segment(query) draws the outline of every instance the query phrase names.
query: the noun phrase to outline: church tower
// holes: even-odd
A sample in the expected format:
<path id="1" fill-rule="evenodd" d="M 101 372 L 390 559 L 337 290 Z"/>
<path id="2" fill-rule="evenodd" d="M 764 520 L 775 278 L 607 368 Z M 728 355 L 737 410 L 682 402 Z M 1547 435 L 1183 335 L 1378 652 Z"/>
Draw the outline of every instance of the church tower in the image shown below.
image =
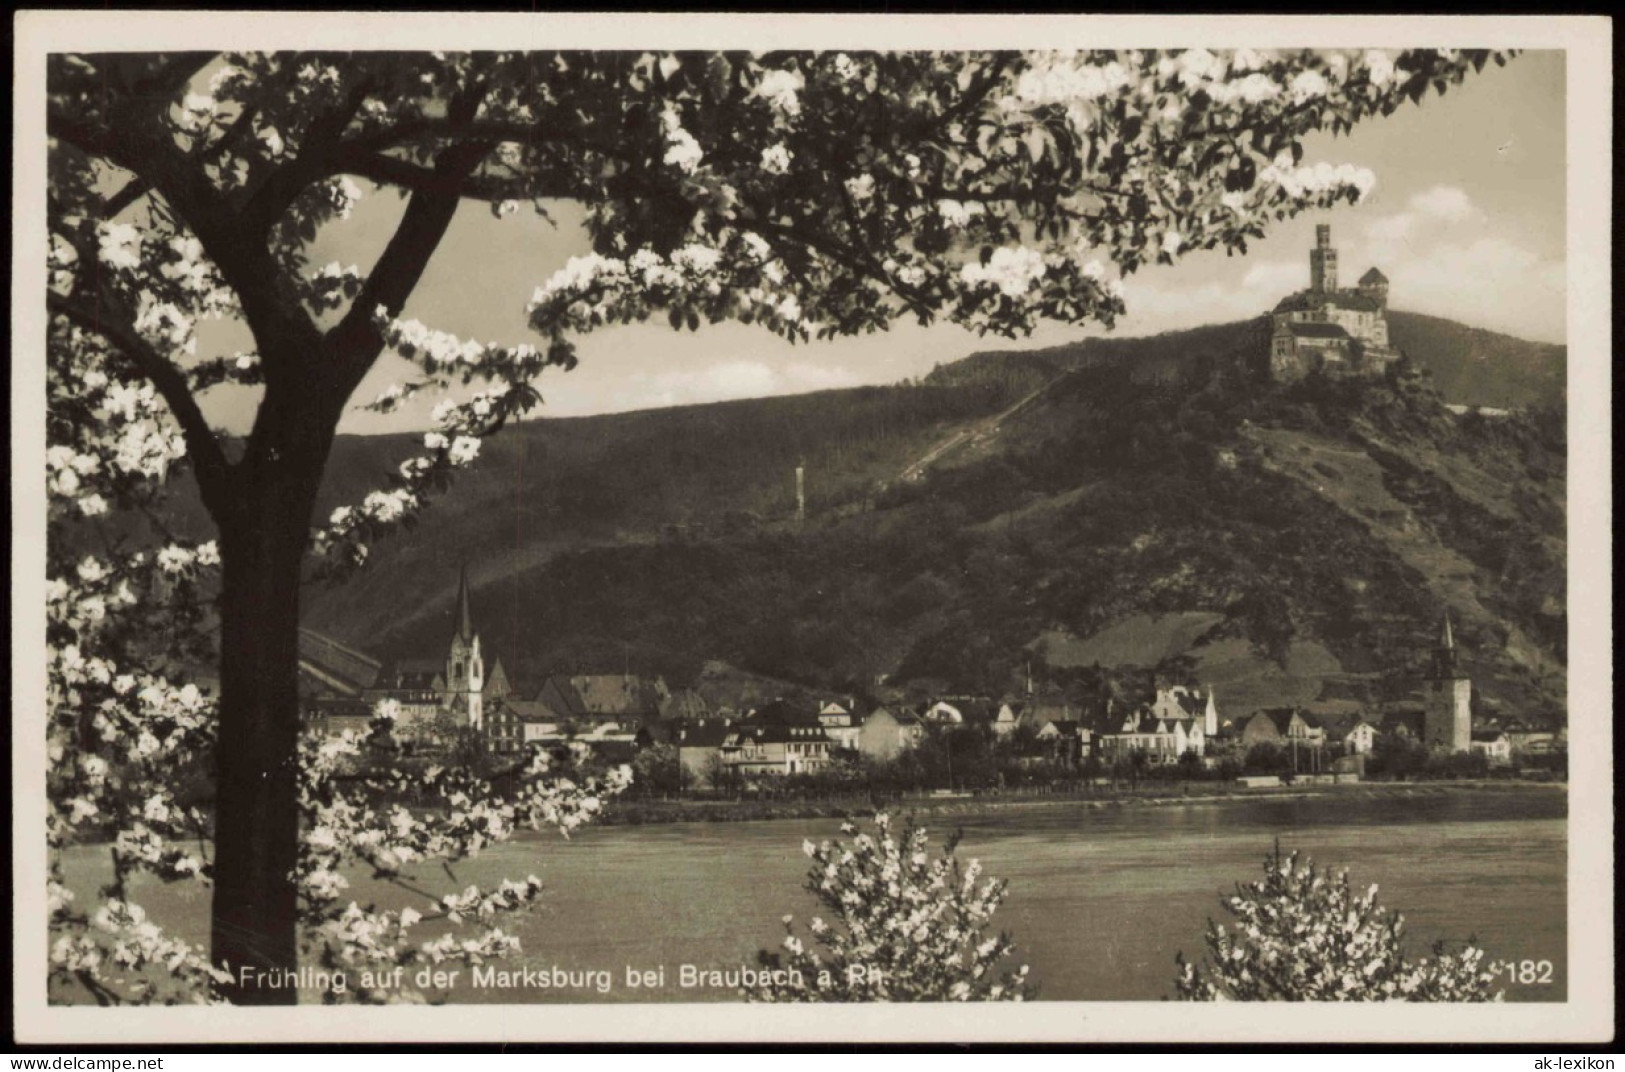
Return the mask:
<path id="1" fill-rule="evenodd" d="M 1424 741 L 1430 747 L 1442 748 L 1452 752 L 1470 751 L 1471 737 L 1471 682 L 1459 668 L 1450 617 L 1447 610 L 1438 646 L 1433 650 L 1428 676 L 1424 683 Z"/>
<path id="2" fill-rule="evenodd" d="M 482 701 L 485 675 L 479 635 L 473 627 L 469 602 L 469 587 L 465 563 L 461 571 L 458 597 L 456 630 L 451 640 L 446 662 L 445 684 L 448 707 L 466 719 L 466 725 L 476 729 L 483 729 L 483 710 Z"/>
<path id="3" fill-rule="evenodd" d="M 1331 229 L 1329 224 L 1319 224 L 1316 228 L 1316 246 L 1310 251 L 1311 269 L 1311 290 L 1317 294 L 1328 294 L 1338 290 L 1337 250 L 1331 245 Z"/>

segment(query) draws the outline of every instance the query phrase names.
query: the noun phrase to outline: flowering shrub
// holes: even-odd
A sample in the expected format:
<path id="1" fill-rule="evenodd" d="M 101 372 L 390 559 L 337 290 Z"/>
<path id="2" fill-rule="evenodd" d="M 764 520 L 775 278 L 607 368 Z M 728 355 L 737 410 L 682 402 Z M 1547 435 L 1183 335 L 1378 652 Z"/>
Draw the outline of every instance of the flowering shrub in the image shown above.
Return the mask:
<path id="1" fill-rule="evenodd" d="M 1377 905 L 1375 884 L 1362 895 L 1354 893 L 1346 871 L 1329 875 L 1294 853 L 1283 857 L 1278 847 L 1265 862 L 1265 879 L 1238 887 L 1238 894 L 1221 902 L 1237 921 L 1229 927 L 1210 921 L 1207 935 L 1208 965 L 1189 964 L 1180 953 L 1176 991 L 1182 1000 L 1387 1001 L 1483 1002 L 1500 1000 L 1501 994 L 1490 990 L 1493 975 L 1484 970 L 1484 952 L 1470 945 L 1456 953 L 1447 952 L 1442 942 L 1434 944 L 1432 960 L 1406 961 L 1402 947 L 1403 917 Z"/>
<path id="2" fill-rule="evenodd" d="M 565 835 L 600 813 L 605 799 L 623 791 L 632 779 L 629 767 L 615 768 L 602 778 L 575 779 L 554 770 L 549 754 L 539 749 L 504 774 L 518 786 L 499 796 L 488 782 L 462 769 L 433 768 L 412 773 L 390 764 L 354 766 L 371 744 L 387 742 L 391 719 L 380 716 L 367 736 L 307 737 L 301 750 L 301 808 L 305 832 L 298 871 L 304 956 L 327 969 L 346 971 L 347 978 L 385 978 L 395 970 L 455 961 L 476 964 L 520 952 L 520 941 L 496 924 L 498 919 L 535 903 L 543 884 L 534 874 L 521 881 L 505 880 L 492 890 L 473 886 L 425 900 L 423 910 L 385 911 L 346 897 L 345 868 L 363 864 L 373 876 L 423 896 L 420 878 L 412 877 L 413 864 L 431 863 L 451 874 L 451 864 L 507 839 L 520 830 L 553 827 Z M 424 995 L 408 987 L 359 987 L 340 996 L 367 1003 L 422 1002 Z M 422 926 L 443 921 L 451 927 L 470 926 L 478 932 L 465 937 L 448 928 L 432 939 L 420 939 Z M 408 808 L 397 801 L 406 796 L 436 801 L 434 809 Z M 578 763 L 588 758 L 584 748 L 573 757 Z"/>
<path id="3" fill-rule="evenodd" d="M 792 915 L 784 917 L 787 932 L 782 953 L 762 952 L 761 962 L 775 977 L 748 996 L 757 1001 L 1021 1001 L 1033 996 L 1026 965 L 1008 971 L 999 965 L 1015 948 L 1008 934 L 987 935 L 991 920 L 1006 895 L 1006 883 L 983 876 L 976 859 L 962 868 L 956 856 L 959 835 L 948 837 L 937 855 L 930 854 L 926 831 L 910 822 L 894 838 L 890 818 L 883 813 L 874 817 L 875 833 L 859 833 L 852 823 L 840 828 L 852 841 L 804 842 L 803 849 L 812 861 L 806 887 L 830 913 L 833 923 L 815 915 L 808 924 L 812 948 L 796 932 Z"/>

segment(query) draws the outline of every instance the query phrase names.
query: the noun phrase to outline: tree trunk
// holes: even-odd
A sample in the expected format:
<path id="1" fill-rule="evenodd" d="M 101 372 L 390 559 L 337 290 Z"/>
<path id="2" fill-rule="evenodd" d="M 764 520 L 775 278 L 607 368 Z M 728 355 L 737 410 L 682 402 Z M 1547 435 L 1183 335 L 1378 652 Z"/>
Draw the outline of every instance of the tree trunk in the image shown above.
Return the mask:
<path id="1" fill-rule="evenodd" d="M 217 759 L 214 897 L 211 928 L 212 960 L 232 973 L 235 981 L 224 989 L 233 1004 L 294 1004 L 298 996 L 291 977 L 298 965 L 294 872 L 299 836 L 297 748 L 301 717 L 298 698 L 298 640 L 300 568 L 321 467 L 313 475 L 292 475 L 287 464 L 270 467 L 240 490 L 240 511 L 219 525 L 223 580 L 221 603 L 221 699 Z"/>

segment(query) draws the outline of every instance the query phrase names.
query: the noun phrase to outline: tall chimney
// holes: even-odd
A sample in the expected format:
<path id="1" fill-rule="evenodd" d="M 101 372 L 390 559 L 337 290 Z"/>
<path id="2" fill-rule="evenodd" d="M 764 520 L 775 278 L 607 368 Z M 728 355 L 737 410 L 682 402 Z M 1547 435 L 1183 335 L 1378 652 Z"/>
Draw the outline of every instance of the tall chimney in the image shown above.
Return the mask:
<path id="1" fill-rule="evenodd" d="M 798 522 L 804 522 L 806 514 L 805 509 L 804 462 L 799 462 L 795 470 L 796 480 L 796 497 L 797 501 L 796 518 Z"/>

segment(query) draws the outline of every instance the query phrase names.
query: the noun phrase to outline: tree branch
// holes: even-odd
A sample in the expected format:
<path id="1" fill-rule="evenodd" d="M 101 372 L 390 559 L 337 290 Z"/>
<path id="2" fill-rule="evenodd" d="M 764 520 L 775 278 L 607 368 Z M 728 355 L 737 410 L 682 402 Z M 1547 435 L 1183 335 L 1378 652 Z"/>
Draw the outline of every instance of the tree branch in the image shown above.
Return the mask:
<path id="1" fill-rule="evenodd" d="M 137 176 L 128 182 L 102 205 L 102 215 L 104 219 L 112 220 L 146 194 L 151 187 L 144 177 Z"/>
<path id="2" fill-rule="evenodd" d="M 473 175 L 464 178 L 448 177 L 435 169 L 416 164 L 401 158 L 380 154 L 347 153 L 335 162 L 340 173 L 355 175 L 381 185 L 400 186 L 415 192 L 434 193 L 452 193 L 461 198 L 491 202 L 526 199 L 538 196 L 533 184 L 525 180 Z M 556 193 L 563 197 L 569 190 L 561 189 Z"/>
<path id="3" fill-rule="evenodd" d="M 181 370 L 157 353 L 132 330 L 104 315 L 100 309 L 51 292 L 48 296 L 49 308 L 111 344 L 135 364 L 160 393 L 182 429 L 205 502 L 213 512 L 224 501 L 231 470 L 219 443 L 188 389 Z"/>
<path id="4" fill-rule="evenodd" d="M 258 241 L 262 240 L 303 190 L 315 182 L 343 171 L 334 167 L 334 157 L 340 146 L 340 138 L 363 104 L 372 87 L 372 78 L 364 76 L 357 81 L 338 105 L 322 114 L 309 128 L 294 159 L 275 169 L 244 206 L 241 216 L 244 228 Z"/>
<path id="5" fill-rule="evenodd" d="M 277 298 L 273 284 L 278 270 L 263 245 L 247 239 L 232 210 L 224 204 L 201 176 L 159 141 L 140 137 L 138 130 L 96 127 L 59 114 L 48 116 L 48 134 L 73 145 L 92 157 L 104 159 L 147 183 L 149 190 L 161 194 L 171 208 L 197 237 L 238 297 L 251 328 L 259 338 L 264 331 L 298 331 L 302 318 L 291 316 Z M 307 319 L 303 321 L 306 330 L 312 330 Z"/>
<path id="6" fill-rule="evenodd" d="M 396 231 L 349 310 L 323 341 L 339 371 L 334 393 L 340 406 L 382 351 L 383 337 L 373 322 L 374 310 L 380 306 L 397 316 L 417 284 L 445 233 L 461 200 L 460 188 L 494 146 L 494 142 L 464 139 L 442 150 L 436 157 L 431 188 L 415 191 Z M 470 125 L 483 91 L 474 90 L 453 101 L 448 111 L 448 121 L 456 132 Z"/>
<path id="7" fill-rule="evenodd" d="M 266 233 L 305 188 L 314 183 L 341 174 L 352 174 L 383 185 L 395 185 L 417 192 L 434 192 L 455 188 L 460 196 L 488 202 L 536 196 L 533 190 L 492 177 L 459 178 L 455 187 L 436 169 L 387 153 L 420 139 L 442 137 L 487 144 L 486 152 L 500 141 L 534 143 L 540 140 L 586 146 L 586 141 L 565 132 L 509 120 L 479 120 L 460 124 L 449 116 L 409 120 L 340 141 L 335 139 L 321 147 L 310 145 L 293 161 L 279 169 L 253 197 L 243 216 L 252 233 Z M 614 147 L 598 146 L 598 150 L 614 154 Z M 560 190 L 561 197 L 570 193 L 569 187 Z"/>

